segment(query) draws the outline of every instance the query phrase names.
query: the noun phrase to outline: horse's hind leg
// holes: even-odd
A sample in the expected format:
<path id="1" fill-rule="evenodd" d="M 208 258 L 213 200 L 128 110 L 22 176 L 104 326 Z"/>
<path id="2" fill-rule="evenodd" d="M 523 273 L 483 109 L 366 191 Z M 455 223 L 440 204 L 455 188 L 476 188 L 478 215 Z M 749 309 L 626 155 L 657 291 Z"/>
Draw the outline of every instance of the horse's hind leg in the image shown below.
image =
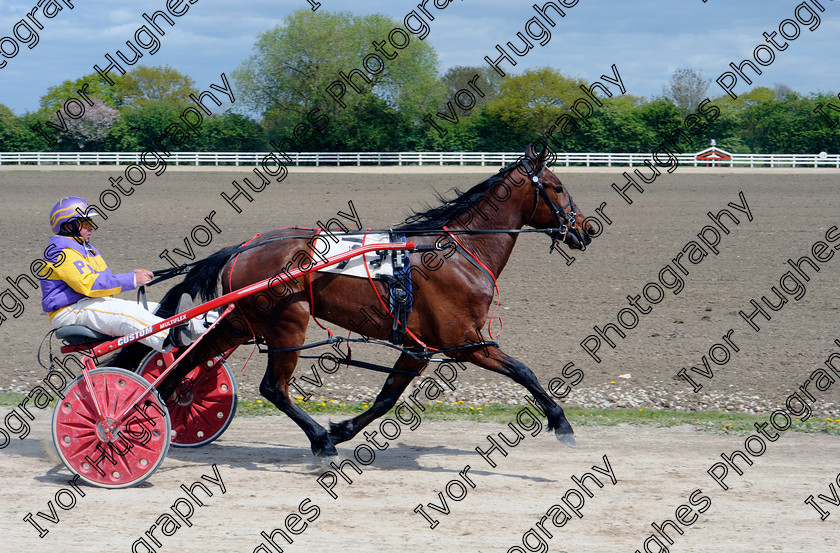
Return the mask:
<path id="1" fill-rule="evenodd" d="M 464 361 L 468 361 L 483 368 L 505 375 L 526 388 L 534 397 L 537 403 L 547 416 L 549 430 L 554 430 L 556 438 L 562 443 L 570 447 L 575 447 L 574 431 L 566 418 L 562 409 L 544 390 L 531 370 L 524 364 L 502 352 L 498 347 L 491 346 L 465 352 L 453 356 Z"/>
<path id="2" fill-rule="evenodd" d="M 415 376 L 402 374 L 390 374 L 371 407 L 366 411 L 357 416 L 338 423 L 331 423 L 329 434 L 333 444 L 337 444 L 351 439 L 372 421 L 388 412 L 396 403 L 400 396 Z M 394 368 L 403 371 L 417 372 L 418 376 L 428 362 L 415 359 L 404 353 L 398 358 Z"/>
<path id="3" fill-rule="evenodd" d="M 289 382 L 297 362 L 298 356 L 297 351 L 287 353 L 275 353 L 269 354 L 269 361 L 267 369 L 259 388 L 262 395 L 270 401 L 281 411 L 293 420 L 304 432 L 310 441 L 312 453 L 318 457 L 332 457 L 337 456 L 337 451 L 325 428 L 319 424 L 293 402 L 289 394 Z M 291 347 L 287 345 L 278 345 L 268 342 L 271 349 Z"/>

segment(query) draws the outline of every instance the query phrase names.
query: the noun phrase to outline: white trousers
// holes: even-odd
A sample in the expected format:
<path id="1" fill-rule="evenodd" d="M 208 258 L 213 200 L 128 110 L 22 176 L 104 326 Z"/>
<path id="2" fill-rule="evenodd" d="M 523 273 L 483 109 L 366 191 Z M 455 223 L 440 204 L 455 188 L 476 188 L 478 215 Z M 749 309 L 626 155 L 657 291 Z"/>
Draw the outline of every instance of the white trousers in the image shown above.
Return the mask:
<path id="1" fill-rule="evenodd" d="M 149 310 L 144 309 L 142 305 L 135 302 L 113 297 L 99 297 L 95 298 L 87 297 L 63 309 L 54 316 L 51 322 L 52 328 L 58 328 L 70 325 L 82 325 L 111 336 L 124 336 L 143 329 L 164 320 L 152 313 L 159 305 L 155 302 L 148 302 Z M 139 341 L 161 352 L 165 350 L 163 343 L 169 332 L 169 328 L 144 338 Z M 203 319 L 190 319 L 190 331 L 195 338 L 204 331 Z"/>

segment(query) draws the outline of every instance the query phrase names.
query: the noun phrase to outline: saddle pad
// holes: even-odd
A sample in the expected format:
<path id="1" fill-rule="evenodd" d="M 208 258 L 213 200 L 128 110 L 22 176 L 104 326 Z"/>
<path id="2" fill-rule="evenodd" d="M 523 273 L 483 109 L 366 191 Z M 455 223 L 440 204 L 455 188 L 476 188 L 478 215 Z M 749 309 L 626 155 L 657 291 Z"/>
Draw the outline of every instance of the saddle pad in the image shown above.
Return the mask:
<path id="1" fill-rule="evenodd" d="M 365 268 L 366 263 L 371 278 L 380 279 L 386 276 L 393 276 L 392 256 L 390 251 L 383 251 L 381 256 L 373 252 L 357 256 L 338 264 L 327 267 L 319 270 L 319 272 L 327 272 L 364 278 L 368 278 L 368 273 Z M 386 234 L 372 234 L 352 236 L 330 235 L 322 234 L 318 242 L 320 255 L 324 242 L 329 243 L 329 251 L 323 253 L 323 257 L 331 257 L 368 244 L 379 243 L 389 243 L 392 239 Z M 337 237 L 340 242 L 336 243 L 331 236 Z M 320 261 L 324 259 L 319 255 L 315 261 Z"/>

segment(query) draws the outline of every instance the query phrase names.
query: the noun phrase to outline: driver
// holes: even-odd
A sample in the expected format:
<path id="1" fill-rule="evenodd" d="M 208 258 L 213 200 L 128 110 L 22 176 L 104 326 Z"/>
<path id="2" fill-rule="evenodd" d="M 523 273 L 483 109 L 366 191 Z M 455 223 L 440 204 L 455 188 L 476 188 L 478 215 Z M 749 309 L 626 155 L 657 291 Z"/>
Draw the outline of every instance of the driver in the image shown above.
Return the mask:
<path id="1" fill-rule="evenodd" d="M 100 215 L 81 197 L 65 197 L 55 204 L 50 213 L 50 222 L 53 234 L 45 251 L 44 259 L 47 263 L 42 271 L 49 276 L 41 280 L 42 307 L 49 315 L 52 328 L 58 328 L 70 325 L 82 325 L 111 336 L 124 336 L 143 329 L 163 320 L 137 303 L 113 297 L 117 294 L 150 283 L 154 273 L 143 268 L 127 273 L 113 274 L 98 251 L 90 243 L 93 227 L 90 217 Z M 171 351 L 172 346 L 185 347 L 192 341 L 191 332 L 183 324 L 166 331 L 162 331 L 139 340 L 159 352 Z M 191 308 L 191 298 L 185 294 L 178 306 L 178 313 Z M 157 305 L 150 301 L 149 307 L 154 310 Z M 192 334 L 201 333 L 194 329 Z"/>

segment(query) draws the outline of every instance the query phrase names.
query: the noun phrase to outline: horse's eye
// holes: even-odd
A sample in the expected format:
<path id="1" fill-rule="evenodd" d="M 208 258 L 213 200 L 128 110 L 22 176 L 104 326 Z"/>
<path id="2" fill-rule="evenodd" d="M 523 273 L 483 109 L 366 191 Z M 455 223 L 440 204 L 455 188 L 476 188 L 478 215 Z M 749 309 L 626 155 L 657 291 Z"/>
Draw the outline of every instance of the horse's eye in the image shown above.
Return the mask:
<path id="1" fill-rule="evenodd" d="M 557 185 L 559 186 L 556 186 L 552 189 L 557 193 L 561 193 L 563 192 L 563 188 L 562 185 Z"/>

